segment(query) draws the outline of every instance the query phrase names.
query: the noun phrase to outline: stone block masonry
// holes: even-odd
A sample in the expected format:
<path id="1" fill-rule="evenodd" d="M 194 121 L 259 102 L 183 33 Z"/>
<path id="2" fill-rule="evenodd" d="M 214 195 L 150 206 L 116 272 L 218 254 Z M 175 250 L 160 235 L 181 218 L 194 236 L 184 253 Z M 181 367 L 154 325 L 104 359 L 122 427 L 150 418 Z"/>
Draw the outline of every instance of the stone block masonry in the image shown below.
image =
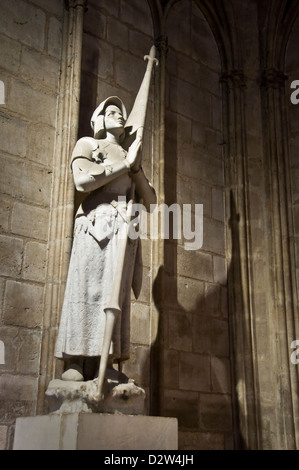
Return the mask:
<path id="1" fill-rule="evenodd" d="M 164 398 L 162 408 L 166 416 L 177 416 L 179 424 L 179 448 L 186 449 L 192 444 L 194 449 L 229 448 L 232 434 L 232 399 L 230 383 L 231 364 L 226 289 L 227 280 L 225 223 L 226 219 L 226 209 L 224 201 L 224 165 L 222 151 L 222 113 L 219 57 L 216 45 L 205 19 L 193 2 L 183 1 L 174 5 L 168 15 L 167 28 L 169 50 L 167 58 L 166 119 L 166 145 L 165 149 L 166 181 L 166 202 L 178 200 L 180 204 L 203 204 L 203 246 L 196 252 L 188 252 L 173 241 L 166 242 L 165 251 L 166 284 L 163 317 L 163 346 Z"/>
<path id="2" fill-rule="evenodd" d="M 5 345 L 5 364 L 0 364 L 0 449 L 10 448 L 13 435 L 15 417 L 35 414 L 40 361 L 40 353 L 43 318 L 44 289 L 52 180 L 52 165 L 55 136 L 57 99 L 59 86 L 63 1 L 57 0 L 49 2 L 42 0 L 27 1 L 23 0 L 1 1 L 0 8 L 0 78 L 5 86 L 5 104 L 0 107 L 1 140 L 0 147 L 1 170 L 0 183 L 0 280 L 1 284 L 0 315 L 0 339 Z"/>
<path id="3" fill-rule="evenodd" d="M 169 240 L 161 243 L 143 240 L 143 286 L 139 300 L 132 298 L 131 356 L 123 371 L 143 386 L 147 394 L 146 412 L 179 419 L 179 449 L 229 449 L 235 446 L 249 449 L 298 448 L 298 367 L 290 361 L 290 343 L 298 338 L 299 248 L 299 106 L 290 102 L 290 82 L 299 79 L 298 41 L 299 35 L 298 2 L 207 1 L 89 0 L 84 17 L 83 52 L 81 69 L 81 25 L 76 31 L 83 7 L 66 10 L 63 0 L 1 0 L 0 6 L 0 341 L 4 348 L 4 362 L 0 356 L 0 449 L 12 448 L 15 419 L 43 412 L 44 389 L 54 373 L 59 374 L 59 364 L 53 360 L 53 351 L 72 238 L 74 195 L 68 160 L 72 143 L 77 137 L 80 78 L 81 86 L 79 136 L 91 135 L 89 119 L 97 104 L 108 96 L 119 95 L 130 111 L 145 70 L 144 58 L 155 39 L 160 61 L 153 78 L 143 148 L 143 169 L 165 204 L 203 204 L 203 246 L 196 252 L 185 251 L 181 240 Z"/>

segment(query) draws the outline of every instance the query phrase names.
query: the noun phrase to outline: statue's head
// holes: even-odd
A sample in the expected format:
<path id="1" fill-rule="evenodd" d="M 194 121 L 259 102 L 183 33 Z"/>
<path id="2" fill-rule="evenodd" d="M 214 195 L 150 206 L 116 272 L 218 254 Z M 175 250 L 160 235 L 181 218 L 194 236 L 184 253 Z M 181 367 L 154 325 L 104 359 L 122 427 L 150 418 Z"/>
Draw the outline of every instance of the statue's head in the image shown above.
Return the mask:
<path id="1" fill-rule="evenodd" d="M 100 104 L 96 109 L 93 114 L 91 118 L 91 126 L 93 130 L 94 134 L 94 138 L 99 139 L 104 139 L 106 136 L 106 132 L 105 119 L 111 119 L 111 112 L 119 110 L 123 118 L 122 125 L 119 121 L 120 126 L 124 129 L 120 137 L 120 141 L 121 143 L 125 136 L 124 124 L 127 119 L 127 114 L 126 109 L 121 99 L 115 96 L 111 96 L 102 102 Z"/>

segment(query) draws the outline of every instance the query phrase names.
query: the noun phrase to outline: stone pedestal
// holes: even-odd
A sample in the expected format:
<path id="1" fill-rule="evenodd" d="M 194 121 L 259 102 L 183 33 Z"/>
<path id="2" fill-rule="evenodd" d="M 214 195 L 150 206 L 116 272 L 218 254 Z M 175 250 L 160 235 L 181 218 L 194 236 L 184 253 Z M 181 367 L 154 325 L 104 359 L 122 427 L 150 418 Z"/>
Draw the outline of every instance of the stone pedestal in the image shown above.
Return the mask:
<path id="1" fill-rule="evenodd" d="M 48 415 L 23 418 L 18 418 L 16 422 L 14 445 L 13 450 L 120 450 L 177 450 L 178 435 L 177 418 L 169 418 L 112 414 L 88 413 L 53 413 Z"/>

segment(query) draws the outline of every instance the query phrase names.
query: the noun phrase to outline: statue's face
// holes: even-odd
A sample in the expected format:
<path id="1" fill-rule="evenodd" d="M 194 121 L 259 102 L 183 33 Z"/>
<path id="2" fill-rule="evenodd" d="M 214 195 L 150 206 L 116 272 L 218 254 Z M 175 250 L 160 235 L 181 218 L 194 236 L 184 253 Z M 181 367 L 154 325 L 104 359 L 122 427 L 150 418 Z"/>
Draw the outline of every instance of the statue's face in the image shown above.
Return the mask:
<path id="1" fill-rule="evenodd" d="M 108 132 L 117 129 L 123 129 L 124 127 L 124 120 L 122 112 L 117 106 L 113 105 L 110 105 L 106 108 L 105 113 L 105 127 Z"/>

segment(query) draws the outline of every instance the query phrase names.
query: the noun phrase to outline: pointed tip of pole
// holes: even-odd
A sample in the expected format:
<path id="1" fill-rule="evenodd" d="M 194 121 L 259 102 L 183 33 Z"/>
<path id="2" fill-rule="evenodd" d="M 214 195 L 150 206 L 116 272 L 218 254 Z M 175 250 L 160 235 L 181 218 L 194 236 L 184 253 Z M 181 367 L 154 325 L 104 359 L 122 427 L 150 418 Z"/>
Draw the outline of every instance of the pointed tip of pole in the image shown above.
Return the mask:
<path id="1" fill-rule="evenodd" d="M 156 46 L 154 45 L 153 44 L 150 50 L 149 54 L 144 56 L 144 60 L 148 60 L 149 62 L 154 63 L 157 65 L 160 63 L 156 57 Z"/>
<path id="2" fill-rule="evenodd" d="M 150 53 L 149 54 L 151 58 L 155 58 L 156 56 L 156 46 L 154 45 L 153 44 L 150 50 Z"/>

